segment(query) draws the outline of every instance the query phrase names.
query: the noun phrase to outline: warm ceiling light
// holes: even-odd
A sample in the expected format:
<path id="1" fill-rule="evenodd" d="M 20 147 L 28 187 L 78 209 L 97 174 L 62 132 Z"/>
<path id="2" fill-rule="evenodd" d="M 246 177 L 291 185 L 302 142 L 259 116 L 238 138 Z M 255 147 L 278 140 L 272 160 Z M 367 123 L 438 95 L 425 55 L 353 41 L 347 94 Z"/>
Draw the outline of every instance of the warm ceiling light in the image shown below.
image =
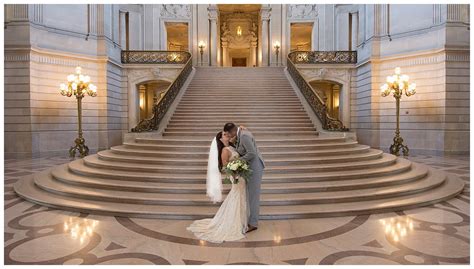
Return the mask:
<path id="1" fill-rule="evenodd" d="M 241 26 L 238 26 L 237 29 L 237 35 L 240 36 L 242 35 L 242 31 Z"/>

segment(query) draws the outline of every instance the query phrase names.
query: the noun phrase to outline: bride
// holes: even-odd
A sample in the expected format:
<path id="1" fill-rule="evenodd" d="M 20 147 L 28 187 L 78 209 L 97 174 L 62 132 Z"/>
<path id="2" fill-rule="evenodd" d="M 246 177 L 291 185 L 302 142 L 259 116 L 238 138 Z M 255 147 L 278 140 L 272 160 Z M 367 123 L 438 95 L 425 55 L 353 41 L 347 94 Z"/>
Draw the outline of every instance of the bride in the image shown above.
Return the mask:
<path id="1" fill-rule="evenodd" d="M 199 239 L 215 243 L 221 243 L 224 241 L 232 241 L 244 238 L 246 233 L 249 214 L 247 203 L 246 190 L 246 181 L 240 178 L 236 184 L 233 179 L 231 190 L 212 219 L 204 219 L 195 221 L 186 229 L 192 232 Z M 222 201 L 222 180 L 221 169 L 229 162 L 239 157 L 239 155 L 235 148 L 230 143 L 230 139 L 227 134 L 223 132 L 219 132 L 212 142 L 209 154 L 207 177 L 207 194 L 214 203 Z"/>

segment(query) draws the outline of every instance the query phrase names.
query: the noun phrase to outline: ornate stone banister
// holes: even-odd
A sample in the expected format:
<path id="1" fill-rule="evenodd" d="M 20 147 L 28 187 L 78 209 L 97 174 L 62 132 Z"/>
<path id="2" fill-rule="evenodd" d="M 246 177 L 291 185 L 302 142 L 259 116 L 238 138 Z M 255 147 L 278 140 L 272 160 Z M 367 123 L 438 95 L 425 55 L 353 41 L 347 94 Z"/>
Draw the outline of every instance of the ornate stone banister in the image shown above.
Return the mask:
<path id="1" fill-rule="evenodd" d="M 356 56 L 355 52 L 351 52 L 342 57 L 338 52 L 298 51 L 288 53 L 287 60 L 287 70 L 299 89 L 305 97 L 320 120 L 324 130 L 333 131 L 349 131 L 340 120 L 330 116 L 327 111 L 327 106 L 325 102 L 317 93 L 300 73 L 294 63 L 314 64 L 317 63 L 351 63 L 354 59 L 356 62 Z M 322 55 L 328 55 L 328 58 L 323 58 Z"/>
<path id="2" fill-rule="evenodd" d="M 121 54 L 121 62 L 127 64 L 186 64 L 191 57 L 191 55 L 189 52 L 183 51 L 140 51 L 124 50 Z"/>
<path id="3" fill-rule="evenodd" d="M 190 52 L 179 52 L 185 60 L 186 59 L 184 67 L 180 71 L 178 75 L 170 85 L 160 99 L 154 97 L 154 104 L 152 110 L 152 116 L 146 119 L 142 119 L 137 125 L 137 126 L 131 129 L 131 132 L 149 132 L 158 130 L 159 125 L 166 113 L 178 94 L 188 77 L 192 70 L 192 60 Z M 132 58 L 126 58 L 135 61 L 138 59 L 145 61 L 145 57 L 138 57 L 134 55 Z M 147 60 L 150 61 L 160 61 L 161 64 L 161 59 L 156 58 L 153 56 Z M 165 62 L 168 63 L 179 63 L 182 61 L 182 57 L 178 60 L 174 60 L 174 62 Z M 143 63 L 160 63 L 158 62 L 140 62 Z M 122 62 L 124 59 L 124 55 L 122 52 Z M 162 55 L 166 55 L 164 52 Z M 129 54 L 127 57 L 131 55 Z"/>

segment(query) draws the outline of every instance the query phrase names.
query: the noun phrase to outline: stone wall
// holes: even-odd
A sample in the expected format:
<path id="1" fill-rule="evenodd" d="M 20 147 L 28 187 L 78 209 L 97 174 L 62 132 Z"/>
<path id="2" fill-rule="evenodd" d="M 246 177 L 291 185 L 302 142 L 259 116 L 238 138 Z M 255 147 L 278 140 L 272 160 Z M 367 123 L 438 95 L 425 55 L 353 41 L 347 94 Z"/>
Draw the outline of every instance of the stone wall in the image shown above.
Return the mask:
<path id="1" fill-rule="evenodd" d="M 210 39 L 217 22 L 208 19 L 217 17 L 218 7 L 214 5 L 142 5 L 138 4 L 122 5 L 15 5 L 5 5 L 5 152 L 7 157 L 36 156 L 65 154 L 72 143 L 76 130 L 76 104 L 74 99 L 61 96 L 57 88 L 79 64 L 98 86 L 99 96 L 95 98 L 86 97 L 84 101 L 84 127 L 87 143 L 93 152 L 121 143 L 123 134 L 136 124 L 136 111 L 137 104 L 135 84 L 147 79 L 162 79 L 171 81 L 176 74 L 176 67 L 159 68 L 147 66 L 123 66 L 120 61 L 120 51 L 125 48 L 125 14 L 128 13 L 130 31 L 129 50 L 166 50 L 166 37 L 165 22 L 186 22 L 189 26 L 189 43 L 194 65 L 201 64 L 197 43 L 202 39 L 207 45 L 203 57 L 203 66 L 218 61 L 219 45 L 216 49 Z M 401 122 L 402 134 L 413 153 L 447 154 L 468 152 L 469 136 L 469 6 L 445 4 L 415 5 L 270 5 L 264 4 L 260 16 L 268 19 L 267 52 L 263 54 L 259 43 L 259 58 L 268 57 L 271 66 L 277 65 L 272 43 L 279 41 L 282 45 L 279 63 L 285 65 L 285 58 L 289 50 L 290 22 L 313 22 L 312 49 L 329 51 L 357 49 L 358 63 L 335 72 L 346 72 L 342 93 L 345 99 L 344 123 L 357 132 L 360 142 L 385 150 L 390 146 L 395 124 L 395 103 L 392 97 L 381 98 L 379 87 L 398 65 L 417 85 L 417 95 L 402 98 Z M 319 79 L 318 74 L 324 67 L 318 66 L 306 69 L 310 79 Z M 327 71 L 336 68 L 327 66 Z"/>
<path id="2" fill-rule="evenodd" d="M 358 46 L 357 79 L 351 97 L 351 128 L 357 132 L 359 141 L 386 150 L 392 142 L 396 119 L 395 102 L 393 97 L 380 97 L 380 87 L 385 81 L 386 76 L 393 74 L 395 67 L 401 67 L 402 73 L 410 76 L 410 81 L 417 83 L 417 92 L 414 96 L 401 98 L 401 133 L 412 153 L 435 154 L 465 154 L 469 152 L 469 25 L 467 5 L 365 5 L 358 10 L 367 17 L 362 24 L 365 30 Z"/>
<path id="3" fill-rule="evenodd" d="M 77 134 L 77 103 L 74 97 L 64 97 L 59 94 L 59 84 L 66 82 L 67 75 L 73 73 L 76 66 L 81 66 L 83 73 L 89 75 L 92 81 L 98 88 L 98 96 L 94 98 L 88 96 L 83 99 L 83 126 L 86 142 L 92 152 L 110 147 L 121 143 L 122 135 L 126 131 L 127 93 L 122 84 L 118 27 L 112 20 L 112 12 L 117 11 L 118 6 L 104 5 L 6 5 L 5 53 L 5 157 L 19 157 L 61 155 L 67 156 L 67 152 Z"/>

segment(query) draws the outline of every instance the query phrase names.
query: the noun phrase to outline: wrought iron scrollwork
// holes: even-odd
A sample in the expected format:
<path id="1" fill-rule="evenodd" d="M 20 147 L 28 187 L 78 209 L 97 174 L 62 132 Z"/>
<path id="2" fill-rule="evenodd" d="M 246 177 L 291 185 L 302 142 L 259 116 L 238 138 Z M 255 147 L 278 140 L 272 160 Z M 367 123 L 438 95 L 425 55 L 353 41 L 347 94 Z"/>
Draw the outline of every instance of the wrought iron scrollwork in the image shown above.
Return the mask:
<path id="1" fill-rule="evenodd" d="M 313 89 L 310 85 L 299 72 L 290 57 L 291 53 L 287 56 L 287 69 L 290 75 L 293 79 L 297 86 L 305 97 L 311 106 L 313 110 L 318 117 L 321 121 L 323 129 L 330 131 L 348 131 L 349 129 L 344 126 L 342 122 L 338 119 L 331 117 L 328 113 L 326 104 L 323 100 Z"/>
<path id="2" fill-rule="evenodd" d="M 126 50 L 121 52 L 121 59 L 122 63 L 129 64 L 185 64 L 190 59 L 191 55 L 189 52 L 183 51 L 134 51 Z"/>
<path id="3" fill-rule="evenodd" d="M 192 62 L 189 52 L 189 56 L 187 62 L 178 75 L 168 88 L 163 96 L 159 100 L 154 98 L 154 104 L 152 110 L 152 115 L 150 118 L 144 119 L 139 122 L 137 126 L 131 129 L 132 132 L 149 132 L 158 130 L 159 125 L 164 116 L 175 99 L 188 77 L 192 70 Z"/>
<path id="4" fill-rule="evenodd" d="M 357 63 L 357 51 L 296 51 L 289 53 L 288 58 L 295 64 L 345 64 Z"/>

